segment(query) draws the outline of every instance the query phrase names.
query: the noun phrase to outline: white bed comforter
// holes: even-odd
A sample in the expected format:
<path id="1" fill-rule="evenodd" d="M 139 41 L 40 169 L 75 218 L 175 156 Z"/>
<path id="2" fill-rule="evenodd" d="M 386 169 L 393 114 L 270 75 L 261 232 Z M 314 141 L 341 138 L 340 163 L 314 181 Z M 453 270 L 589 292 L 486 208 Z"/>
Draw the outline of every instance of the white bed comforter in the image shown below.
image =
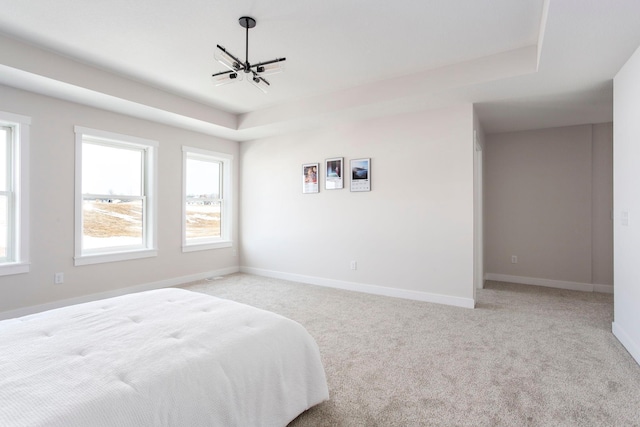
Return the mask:
<path id="1" fill-rule="evenodd" d="M 72 306 L 0 322 L 0 426 L 120 427 L 165 426 L 195 427 L 200 426 L 284 426 L 301 412 L 329 398 L 317 344 L 301 325 L 279 315 L 237 303 L 181 289 L 161 289 Z"/>

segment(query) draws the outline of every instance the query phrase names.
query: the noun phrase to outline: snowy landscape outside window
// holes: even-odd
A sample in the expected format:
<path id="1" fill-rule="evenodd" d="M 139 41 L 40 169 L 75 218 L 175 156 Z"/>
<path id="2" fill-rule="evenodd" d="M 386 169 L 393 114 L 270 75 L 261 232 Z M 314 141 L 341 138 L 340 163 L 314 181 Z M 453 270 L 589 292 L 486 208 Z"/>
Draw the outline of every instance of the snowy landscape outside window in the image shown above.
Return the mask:
<path id="1" fill-rule="evenodd" d="M 83 199 L 82 244 L 83 250 L 87 251 L 108 248 L 128 247 L 139 248 L 143 247 L 144 216 L 146 199 L 143 184 L 144 150 L 139 148 L 120 147 L 101 143 L 85 139 L 83 146 L 82 161 L 82 195 Z"/>
<path id="2" fill-rule="evenodd" d="M 184 221 L 183 225 L 184 245 L 185 250 L 196 250 L 230 246 L 230 201 L 229 192 L 231 161 L 231 157 L 227 155 L 190 147 L 183 147 L 184 157 L 183 161 L 184 171 Z"/>

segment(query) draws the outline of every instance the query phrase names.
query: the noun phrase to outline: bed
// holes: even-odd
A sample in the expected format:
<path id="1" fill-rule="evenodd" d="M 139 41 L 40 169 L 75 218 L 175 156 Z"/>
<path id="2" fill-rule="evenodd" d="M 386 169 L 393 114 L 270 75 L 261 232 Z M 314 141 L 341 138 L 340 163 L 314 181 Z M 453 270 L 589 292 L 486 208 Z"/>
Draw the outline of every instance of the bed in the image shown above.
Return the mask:
<path id="1" fill-rule="evenodd" d="M 276 314 L 238 303 L 182 289 L 171 288 L 138 293 L 71 306 L 0 322 L 0 425 L 4 427 L 23 426 L 92 426 L 189 426 L 285 426 L 301 412 L 329 398 L 325 375 L 316 342 L 300 324 Z"/>

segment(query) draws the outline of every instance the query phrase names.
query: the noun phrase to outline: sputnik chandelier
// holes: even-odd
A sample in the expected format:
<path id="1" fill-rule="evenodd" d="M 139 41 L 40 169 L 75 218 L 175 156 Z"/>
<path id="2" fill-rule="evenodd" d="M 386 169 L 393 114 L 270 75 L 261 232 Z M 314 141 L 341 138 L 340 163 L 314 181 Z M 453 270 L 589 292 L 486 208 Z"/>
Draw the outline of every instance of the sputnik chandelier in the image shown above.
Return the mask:
<path id="1" fill-rule="evenodd" d="M 263 77 L 281 72 L 284 68 L 282 63 L 287 58 L 279 58 L 254 64 L 250 63 L 248 57 L 248 37 L 249 29 L 256 27 L 256 20 L 250 17 L 244 16 L 239 19 L 239 24 L 246 29 L 246 41 L 245 60 L 244 62 L 228 51 L 222 46 L 218 44 L 214 56 L 216 60 L 229 69 L 229 70 L 213 74 L 212 76 L 215 86 L 219 86 L 239 81 L 243 79 L 243 74 L 247 74 L 247 79 L 255 86 L 266 93 L 270 82 Z"/>

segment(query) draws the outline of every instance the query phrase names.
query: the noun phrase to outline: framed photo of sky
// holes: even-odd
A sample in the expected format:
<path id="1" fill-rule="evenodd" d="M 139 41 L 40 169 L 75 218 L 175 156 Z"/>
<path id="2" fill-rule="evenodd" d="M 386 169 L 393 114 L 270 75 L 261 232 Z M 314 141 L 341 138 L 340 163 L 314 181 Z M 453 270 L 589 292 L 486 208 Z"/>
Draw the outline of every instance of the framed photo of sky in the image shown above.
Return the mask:
<path id="1" fill-rule="evenodd" d="M 351 180 L 351 185 L 350 190 L 353 192 L 362 192 L 371 191 L 371 158 L 364 158 L 362 159 L 354 159 L 350 160 Z"/>

